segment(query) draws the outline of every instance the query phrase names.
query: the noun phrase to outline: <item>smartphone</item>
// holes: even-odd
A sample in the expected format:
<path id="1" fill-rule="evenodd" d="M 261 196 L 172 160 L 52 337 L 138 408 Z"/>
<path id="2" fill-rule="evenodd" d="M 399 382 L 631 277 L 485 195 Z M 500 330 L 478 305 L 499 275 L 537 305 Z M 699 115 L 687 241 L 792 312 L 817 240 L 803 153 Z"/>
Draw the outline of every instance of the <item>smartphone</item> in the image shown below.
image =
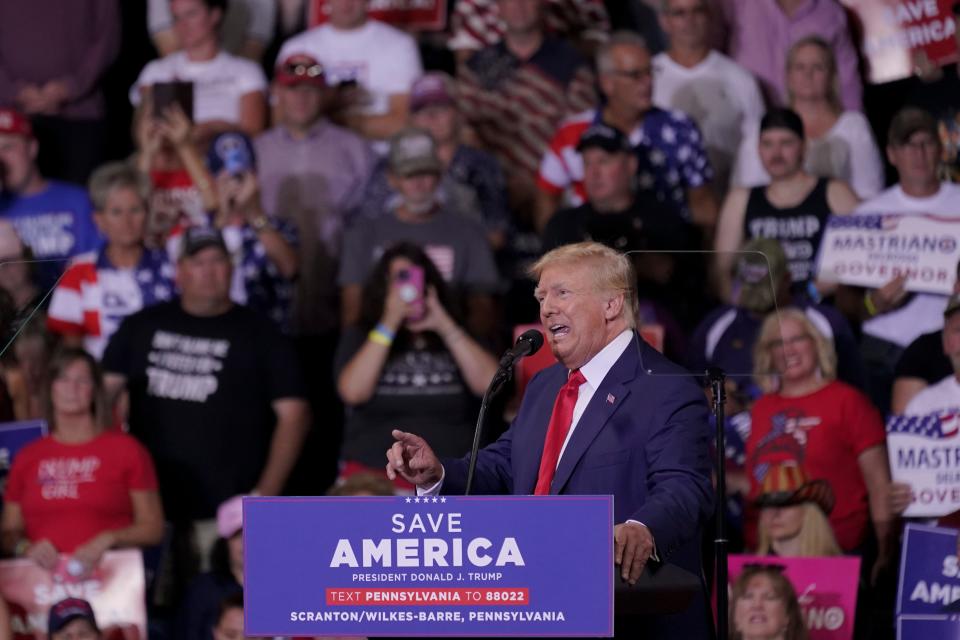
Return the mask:
<path id="1" fill-rule="evenodd" d="M 155 83 L 152 88 L 153 116 L 161 119 L 166 109 L 173 104 L 178 104 L 188 118 L 193 121 L 194 87 L 193 82 L 177 81 Z"/>
<path id="2" fill-rule="evenodd" d="M 410 305 L 411 310 L 407 317 L 408 321 L 416 322 L 422 319 L 426 312 L 424 300 L 424 268 L 415 265 L 399 270 L 395 277 L 395 282 L 399 289 L 401 298 Z"/>

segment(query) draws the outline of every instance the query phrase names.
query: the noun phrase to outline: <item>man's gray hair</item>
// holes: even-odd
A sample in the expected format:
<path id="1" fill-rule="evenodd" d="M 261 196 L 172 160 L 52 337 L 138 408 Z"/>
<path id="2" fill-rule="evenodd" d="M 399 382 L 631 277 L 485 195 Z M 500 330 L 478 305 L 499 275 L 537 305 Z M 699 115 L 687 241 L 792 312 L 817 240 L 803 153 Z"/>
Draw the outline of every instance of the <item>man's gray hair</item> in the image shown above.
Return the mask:
<path id="1" fill-rule="evenodd" d="M 619 46 L 629 46 L 641 48 L 649 52 L 649 48 L 645 39 L 635 32 L 624 30 L 619 30 L 612 33 L 608 39 L 598 48 L 595 58 L 597 70 L 600 74 L 610 73 L 613 69 L 612 50 Z"/>

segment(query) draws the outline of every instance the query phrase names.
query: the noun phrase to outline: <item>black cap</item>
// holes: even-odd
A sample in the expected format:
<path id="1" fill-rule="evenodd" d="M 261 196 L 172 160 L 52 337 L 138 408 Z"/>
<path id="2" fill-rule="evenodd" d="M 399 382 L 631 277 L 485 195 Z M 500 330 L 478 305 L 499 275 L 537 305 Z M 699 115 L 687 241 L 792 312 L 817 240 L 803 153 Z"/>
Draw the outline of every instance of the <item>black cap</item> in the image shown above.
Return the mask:
<path id="1" fill-rule="evenodd" d="M 189 257 L 208 247 L 218 247 L 225 253 L 230 254 L 219 230 L 214 227 L 208 226 L 193 226 L 186 229 L 183 234 L 181 240 L 181 247 L 180 258 Z"/>
<path id="2" fill-rule="evenodd" d="M 939 141 L 938 125 L 936 119 L 926 110 L 915 107 L 905 107 L 896 113 L 892 120 L 888 130 L 888 144 L 892 146 L 897 147 L 907 144 L 912 136 L 918 132 L 926 132 L 935 140 Z"/>
<path id="3" fill-rule="evenodd" d="M 74 620 L 80 618 L 86 619 L 92 626 L 95 630 L 99 630 L 93 610 L 90 604 L 85 600 L 78 598 L 67 598 L 56 603 L 50 608 L 48 620 L 48 635 L 51 635 L 61 630 L 67 625 Z"/>
<path id="4" fill-rule="evenodd" d="M 799 115 L 791 109 L 785 108 L 775 108 L 768 111 L 763 117 L 760 124 L 760 133 L 769 129 L 786 129 L 793 132 L 803 140 L 805 135 L 803 122 Z"/>
<path id="5" fill-rule="evenodd" d="M 627 136 L 617 129 L 602 123 L 597 123 L 590 126 L 580 137 L 576 150 L 581 153 L 585 150 L 591 148 L 599 148 L 611 153 L 621 152 L 626 153 L 633 153 L 634 150 Z"/>

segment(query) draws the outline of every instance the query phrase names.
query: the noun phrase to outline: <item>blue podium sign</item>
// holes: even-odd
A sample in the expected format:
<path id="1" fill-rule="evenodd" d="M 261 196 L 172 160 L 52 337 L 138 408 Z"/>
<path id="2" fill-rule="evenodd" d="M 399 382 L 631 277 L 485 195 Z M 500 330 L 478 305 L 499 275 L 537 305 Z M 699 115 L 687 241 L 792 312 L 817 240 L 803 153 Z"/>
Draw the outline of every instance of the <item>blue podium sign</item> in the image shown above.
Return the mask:
<path id="1" fill-rule="evenodd" d="M 0 423 L 0 498 L 4 494 L 6 479 L 15 456 L 25 446 L 33 441 L 43 437 L 47 434 L 47 423 L 43 420 L 30 420 L 23 421 Z"/>
<path id="2" fill-rule="evenodd" d="M 244 498 L 245 634 L 256 636 L 613 636 L 613 504 L 611 496 L 488 496 L 444 497 L 388 497 Z"/>

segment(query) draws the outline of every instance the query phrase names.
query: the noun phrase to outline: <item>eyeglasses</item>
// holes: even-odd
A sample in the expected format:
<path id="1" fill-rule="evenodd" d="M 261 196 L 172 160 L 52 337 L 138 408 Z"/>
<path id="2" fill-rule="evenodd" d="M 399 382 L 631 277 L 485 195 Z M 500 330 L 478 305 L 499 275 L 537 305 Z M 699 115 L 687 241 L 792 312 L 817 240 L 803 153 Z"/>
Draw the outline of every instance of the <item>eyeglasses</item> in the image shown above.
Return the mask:
<path id="1" fill-rule="evenodd" d="M 315 63 L 310 64 L 304 63 L 289 63 L 283 66 L 284 74 L 298 77 L 317 78 L 324 76 L 324 71 L 322 65 Z"/>
<path id="2" fill-rule="evenodd" d="M 652 74 L 650 68 L 646 68 L 642 69 L 634 69 L 614 70 L 609 73 L 612 75 L 619 76 L 636 82 L 649 78 Z"/>

